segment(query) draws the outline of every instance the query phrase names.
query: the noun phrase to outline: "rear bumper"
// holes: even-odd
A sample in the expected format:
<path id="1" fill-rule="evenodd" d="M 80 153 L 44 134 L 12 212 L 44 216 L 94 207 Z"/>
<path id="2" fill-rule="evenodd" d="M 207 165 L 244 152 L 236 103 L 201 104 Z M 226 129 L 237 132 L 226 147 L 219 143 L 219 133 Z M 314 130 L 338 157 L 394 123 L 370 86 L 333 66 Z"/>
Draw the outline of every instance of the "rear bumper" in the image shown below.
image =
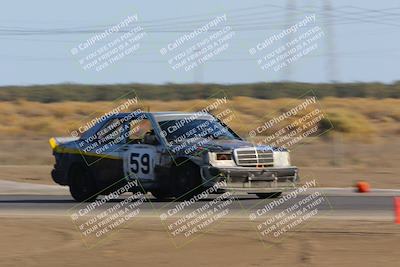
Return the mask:
<path id="1" fill-rule="evenodd" d="M 221 190 L 226 191 L 236 191 L 252 193 L 281 192 L 295 188 L 299 179 L 298 172 L 298 168 L 294 166 L 281 168 L 274 167 L 268 168 L 240 167 L 218 168 L 210 166 L 203 166 L 201 169 L 201 173 L 203 180 L 207 186 L 211 186 L 217 182 L 225 181 L 226 186 L 221 187 Z"/>
<path id="2" fill-rule="evenodd" d="M 64 174 L 66 172 L 63 172 L 57 169 L 58 168 L 53 168 L 51 172 L 51 175 L 54 182 L 61 185 L 68 185 L 67 180 L 67 179 Z"/>

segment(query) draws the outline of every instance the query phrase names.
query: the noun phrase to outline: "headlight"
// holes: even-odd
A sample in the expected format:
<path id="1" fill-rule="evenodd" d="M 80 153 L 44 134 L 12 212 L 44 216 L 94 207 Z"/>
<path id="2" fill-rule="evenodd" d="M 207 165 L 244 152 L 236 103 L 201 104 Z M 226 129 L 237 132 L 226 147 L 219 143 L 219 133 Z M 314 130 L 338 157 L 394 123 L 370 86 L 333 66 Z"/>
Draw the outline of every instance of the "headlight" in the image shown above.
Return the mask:
<path id="1" fill-rule="evenodd" d="M 219 167 L 226 167 L 235 166 L 235 164 L 232 158 L 232 153 L 230 152 L 209 152 L 209 162 L 212 166 Z"/>
<path id="2" fill-rule="evenodd" d="M 274 163 L 274 167 L 286 167 L 291 165 L 290 160 L 289 152 L 285 151 L 274 151 L 273 154 Z"/>
<path id="3" fill-rule="evenodd" d="M 216 153 L 216 160 L 232 160 L 232 154 L 230 153 Z"/>

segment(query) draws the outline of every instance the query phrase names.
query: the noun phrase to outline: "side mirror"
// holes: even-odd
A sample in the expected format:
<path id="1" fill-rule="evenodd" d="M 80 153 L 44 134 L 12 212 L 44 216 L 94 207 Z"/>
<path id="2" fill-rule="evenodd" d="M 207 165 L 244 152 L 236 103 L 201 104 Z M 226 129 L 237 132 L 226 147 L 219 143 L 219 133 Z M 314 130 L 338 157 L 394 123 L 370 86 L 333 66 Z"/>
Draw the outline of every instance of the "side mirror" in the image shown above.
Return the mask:
<path id="1" fill-rule="evenodd" d="M 159 142 L 156 136 L 154 135 L 146 134 L 144 137 L 143 141 L 145 144 L 154 145 L 158 145 L 159 143 Z"/>

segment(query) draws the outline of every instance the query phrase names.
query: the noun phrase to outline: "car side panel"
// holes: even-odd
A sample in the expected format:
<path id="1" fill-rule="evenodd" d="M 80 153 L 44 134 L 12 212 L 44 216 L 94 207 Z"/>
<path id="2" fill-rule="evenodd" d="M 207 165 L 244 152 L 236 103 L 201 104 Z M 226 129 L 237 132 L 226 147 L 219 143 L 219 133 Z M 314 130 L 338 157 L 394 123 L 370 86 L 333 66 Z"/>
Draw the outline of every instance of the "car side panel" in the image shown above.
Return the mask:
<path id="1" fill-rule="evenodd" d="M 98 192 L 120 181 L 125 182 L 124 178 L 123 169 L 123 163 L 122 159 L 105 158 L 90 156 L 83 156 L 79 154 L 69 153 L 63 153 L 53 152 L 56 159 L 56 163 L 52 172 L 52 177 L 55 182 L 61 185 L 69 185 L 69 172 L 71 168 L 74 164 L 79 164 L 80 166 L 89 168 L 91 174 L 95 182 Z"/>

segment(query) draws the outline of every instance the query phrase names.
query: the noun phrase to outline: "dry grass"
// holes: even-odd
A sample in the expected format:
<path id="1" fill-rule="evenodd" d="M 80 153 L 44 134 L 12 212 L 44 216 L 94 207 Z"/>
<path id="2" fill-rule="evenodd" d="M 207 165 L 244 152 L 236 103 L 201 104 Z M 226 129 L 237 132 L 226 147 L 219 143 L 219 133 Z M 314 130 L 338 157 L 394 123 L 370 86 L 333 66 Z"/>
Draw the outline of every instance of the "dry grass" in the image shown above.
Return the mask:
<path id="1" fill-rule="evenodd" d="M 2 122 L 0 126 L 0 137 L 28 137 L 32 138 L 68 135 L 71 129 L 118 106 L 116 102 L 77 102 L 45 103 L 31 102 L 22 100 L 11 102 L 0 102 L 0 118 Z M 322 110 L 335 127 L 330 133 L 341 132 L 347 137 L 358 139 L 369 140 L 377 136 L 392 136 L 400 133 L 400 99 L 388 99 L 380 100 L 376 99 L 356 98 L 343 99 L 335 98 L 325 98 L 319 102 Z M 295 99 L 284 99 L 264 100 L 245 97 L 235 97 L 228 102 L 227 107 L 235 111 L 235 120 L 231 122 L 231 126 L 243 134 L 271 118 L 301 102 Z M 140 107 L 146 108 L 150 107 L 152 111 L 164 111 L 168 110 L 191 111 L 199 110 L 210 104 L 214 100 L 167 101 L 140 101 Z"/>
<path id="2" fill-rule="evenodd" d="M 398 163 L 400 159 L 398 148 L 400 144 L 400 99 L 387 99 L 381 100 L 360 98 L 348 99 L 326 98 L 320 101 L 321 108 L 335 128 L 318 138 L 307 138 L 291 148 L 292 162 L 300 168 L 302 177 L 315 177 L 320 186 L 352 186 L 356 180 L 362 179 L 369 181 L 374 187 L 389 188 L 398 187 L 397 176 L 399 169 Z M 0 118 L 2 122 L 0 126 L 0 179 L 4 179 L 27 182 L 52 183 L 50 176 L 50 170 L 54 160 L 48 142 L 48 136 L 68 136 L 69 130 L 97 116 L 109 111 L 119 104 L 111 102 L 96 102 L 90 103 L 84 102 L 42 103 L 21 101 L 11 102 L 0 102 Z M 229 108 L 234 110 L 235 118 L 230 125 L 244 136 L 251 129 L 302 101 L 290 99 L 263 100 L 244 97 L 237 97 L 228 102 Z M 165 111 L 169 110 L 192 111 L 199 110 L 210 104 L 211 100 L 190 100 L 186 101 L 146 101 L 139 103 L 142 108 L 150 107 L 152 111 Z"/>

